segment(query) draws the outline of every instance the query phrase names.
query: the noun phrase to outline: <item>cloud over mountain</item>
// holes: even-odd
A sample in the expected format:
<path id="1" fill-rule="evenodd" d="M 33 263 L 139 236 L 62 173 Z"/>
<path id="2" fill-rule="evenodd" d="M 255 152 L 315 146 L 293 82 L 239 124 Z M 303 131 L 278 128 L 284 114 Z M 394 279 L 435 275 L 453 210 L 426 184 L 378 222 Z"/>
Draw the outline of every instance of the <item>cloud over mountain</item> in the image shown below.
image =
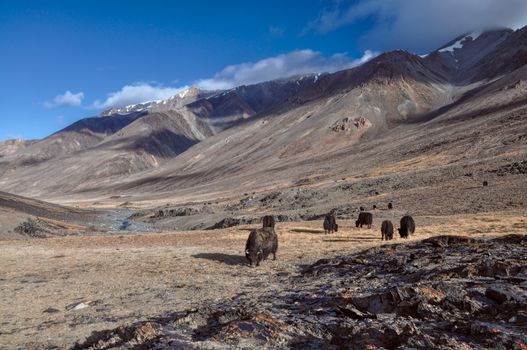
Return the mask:
<path id="1" fill-rule="evenodd" d="M 365 51 L 362 57 L 355 59 L 350 58 L 346 54 L 338 53 L 326 58 L 322 53 L 309 49 L 303 49 L 263 59 L 256 62 L 250 62 L 233 65 L 228 66 L 211 78 L 199 80 L 196 84 L 201 88 L 213 90 L 218 89 L 227 89 L 235 86 L 244 85 L 302 74 L 322 72 L 333 72 L 359 65 L 375 57 L 376 53 L 369 50 Z"/>
<path id="2" fill-rule="evenodd" d="M 373 27 L 363 36 L 362 40 L 368 47 L 380 50 L 387 50 L 395 48 L 403 48 L 417 51 L 430 50 L 461 34 L 469 31 L 501 27 L 519 28 L 527 23 L 527 1 L 521 0 L 466 0 L 462 1 L 454 0 L 364 0 L 347 6 L 339 2 L 334 7 L 323 10 L 316 19 L 309 23 L 304 32 L 314 31 L 323 34 L 366 19 L 373 20 Z"/>
<path id="3" fill-rule="evenodd" d="M 58 95 L 51 101 L 46 101 L 42 104 L 47 108 L 53 108 L 67 106 L 79 106 L 84 98 L 84 92 L 74 93 L 70 92 L 72 91 L 67 90 L 64 94 Z"/>
<path id="4" fill-rule="evenodd" d="M 137 84 L 126 85 L 119 90 L 108 94 L 106 99 L 102 101 L 97 100 L 93 103 L 93 107 L 99 109 L 124 106 L 148 101 L 166 99 L 174 95 L 188 87 L 168 87 L 146 83 L 139 83 Z"/>
<path id="5" fill-rule="evenodd" d="M 276 56 L 263 59 L 256 62 L 250 62 L 232 65 L 226 67 L 211 78 L 196 81 L 194 85 L 207 90 L 213 90 L 228 89 L 236 86 L 245 85 L 302 74 L 322 72 L 332 72 L 357 66 L 375 57 L 377 53 L 369 50 L 365 51 L 362 57 L 353 59 L 342 53 L 338 53 L 328 57 L 317 51 L 307 49 L 298 50 Z M 109 93 L 104 100 L 97 100 L 92 104 L 93 108 L 102 109 L 118 107 L 155 100 L 166 99 L 189 87 L 174 87 L 155 85 L 149 83 L 128 84 L 117 91 Z"/>

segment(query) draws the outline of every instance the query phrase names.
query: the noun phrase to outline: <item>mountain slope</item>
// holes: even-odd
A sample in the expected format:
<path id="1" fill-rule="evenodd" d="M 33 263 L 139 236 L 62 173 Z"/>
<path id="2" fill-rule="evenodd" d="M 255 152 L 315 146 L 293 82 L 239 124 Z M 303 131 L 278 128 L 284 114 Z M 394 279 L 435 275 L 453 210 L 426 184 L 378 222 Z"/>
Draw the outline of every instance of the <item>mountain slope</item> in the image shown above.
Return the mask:
<path id="1" fill-rule="evenodd" d="M 25 148 L 36 142 L 35 140 L 10 139 L 0 142 L 0 158 L 12 155 L 12 154 L 16 153 Z"/>
<path id="2" fill-rule="evenodd" d="M 2 168 L 5 172 L 7 166 L 11 167 L 21 167 L 34 165 L 57 157 L 74 153 L 88 148 L 97 144 L 105 138 L 131 123 L 145 114 L 137 111 L 126 115 L 118 115 L 95 117 L 83 119 L 57 132 L 42 140 L 36 140 L 29 145 L 10 155 L 0 160 L 0 174 L 2 174 Z"/>
<path id="3" fill-rule="evenodd" d="M 0 184 L 16 183 L 15 187 L 9 187 L 10 191 L 38 196 L 42 193 L 59 193 L 82 192 L 86 188 L 98 187 L 99 182 L 113 183 L 117 178 L 157 167 L 168 159 L 175 157 L 196 143 L 224 129 L 243 122 L 257 113 L 281 103 L 286 98 L 314 81 L 315 76 L 297 77 L 247 86 L 243 86 L 227 91 L 214 92 L 190 88 L 166 100 L 150 102 L 107 110 L 99 116 L 81 120 L 50 136 L 16 152 L 11 152 L 8 157 L 0 157 Z M 32 184 L 29 188 L 25 187 L 28 182 Z"/>
<path id="4" fill-rule="evenodd" d="M 186 106 L 193 113 L 201 118 L 210 121 L 213 126 L 218 130 L 223 130 L 257 114 L 267 112 L 272 108 L 280 105 L 289 98 L 297 94 L 307 88 L 313 86 L 320 76 L 314 74 L 270 81 L 257 84 L 240 86 L 204 99 L 201 99 Z"/>
<path id="5" fill-rule="evenodd" d="M 525 29 L 514 32 L 503 30 L 462 36 L 425 57 L 421 57 L 399 50 L 384 54 L 356 68 L 319 76 L 308 76 L 270 82 L 202 95 L 199 90 L 193 90 L 186 106 L 174 100 L 175 110 L 162 101 L 116 110 L 111 113 L 145 113 L 106 136 L 97 143 L 72 155 L 66 155 L 34 165 L 8 169 L 0 181 L 0 188 L 37 197 L 74 198 L 102 198 L 124 193 L 137 199 L 177 197 L 180 201 L 211 197 L 231 197 L 243 192 L 266 191 L 294 186 L 300 182 L 319 184 L 345 177 L 360 178 L 381 167 L 394 167 L 428 157 L 427 168 L 417 169 L 424 172 L 445 166 L 445 159 L 459 167 L 466 166 L 466 135 L 496 133 L 514 140 L 502 148 L 494 137 L 483 138 L 481 143 L 493 152 L 474 152 L 474 165 L 489 157 L 503 163 L 502 153 L 522 155 L 522 120 L 515 116 L 524 112 L 524 88 L 525 72 L 522 53 L 526 48 Z M 510 57 L 506 63 L 494 66 L 503 70 L 490 70 L 487 63 L 500 57 Z M 503 129 L 500 118 L 508 120 L 516 129 Z M 438 145 L 453 145 L 451 151 Z M 471 53 L 480 52 L 478 60 Z M 439 148 L 442 156 L 435 153 Z"/>
<path id="6" fill-rule="evenodd" d="M 52 228 L 54 233 L 70 233 L 88 230 L 88 227 L 83 225 L 95 217 L 95 213 L 90 211 L 67 207 L 24 197 L 18 196 L 0 191 L 0 240 L 7 239 L 30 237 L 35 234 L 40 234 L 48 228 Z M 29 219 L 32 226 L 21 226 L 28 223 Z M 24 232 L 22 228 L 29 229 L 31 232 Z"/>
<path id="7" fill-rule="evenodd" d="M 474 164 L 496 157 L 497 164 L 505 161 L 501 154 L 508 152 L 516 157 L 525 153 L 524 120 L 517 116 L 525 113 L 525 68 L 502 72 L 499 80 L 456 87 L 455 78 L 444 75 L 430 60 L 399 51 L 380 56 L 360 67 L 324 76 L 313 86 L 304 90 L 256 121 L 229 130 L 201 142 L 155 171 L 133 178 L 116 187 L 120 192 L 139 187 L 145 193 L 168 197 L 174 195 L 199 198 L 198 194 L 215 193 L 215 196 L 228 196 L 232 193 L 263 191 L 289 187 L 303 179 L 338 179 L 343 175 L 365 176 L 370 169 L 406 161 L 423 153 L 417 158 L 430 157 L 430 167 L 442 167 L 446 157 L 460 166 L 464 163 L 467 144 L 461 141 L 471 139 L 466 135 L 485 135 L 471 159 Z M 445 155 L 437 158 L 435 152 L 452 142 L 452 150 L 444 149 Z M 496 133 L 509 142 L 500 146 L 501 140 L 493 137 Z M 509 120 L 512 129 L 505 129 L 502 120 Z M 508 39 L 495 47 L 508 47 Z"/>

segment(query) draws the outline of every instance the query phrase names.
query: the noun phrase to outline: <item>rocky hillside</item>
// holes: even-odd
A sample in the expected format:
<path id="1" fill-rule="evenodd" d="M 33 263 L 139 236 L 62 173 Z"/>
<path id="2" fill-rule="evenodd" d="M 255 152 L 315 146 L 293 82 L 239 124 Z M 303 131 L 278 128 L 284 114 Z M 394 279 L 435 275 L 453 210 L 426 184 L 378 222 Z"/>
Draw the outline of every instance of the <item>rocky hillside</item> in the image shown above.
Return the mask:
<path id="1" fill-rule="evenodd" d="M 0 142 L 0 158 L 5 157 L 18 152 L 27 147 L 37 141 L 31 140 L 13 139 L 9 139 L 4 141 Z"/>
<path id="2" fill-rule="evenodd" d="M 96 213 L 92 211 L 78 209 L 18 196 L 3 192 L 0 192 L 0 240 L 9 239 L 13 239 L 43 237 L 50 235 L 67 235 L 85 233 L 93 229 L 86 224 L 94 220 Z"/>
<path id="3" fill-rule="evenodd" d="M 314 82 L 316 75 L 297 77 L 248 86 L 242 86 L 226 91 L 205 91 L 195 88 L 190 88 L 166 100 L 150 102 L 107 110 L 95 117 L 83 119 L 44 139 L 28 142 L 7 141 L 0 145 L 0 173 L 7 182 L 12 178 L 21 185 L 35 175 L 39 174 L 34 187 L 39 189 L 30 193 L 37 196 L 41 193 L 53 193 L 78 192 L 80 183 L 85 187 L 98 188 L 100 181 L 116 181 L 114 177 L 120 177 L 158 167 L 167 160 L 176 156 L 200 141 L 236 124 L 242 123 L 251 117 L 281 103 L 290 96 Z M 46 185 L 42 180 L 43 176 L 53 180 Z M 30 194 L 13 188 L 8 189 L 13 192 Z M 27 180 L 19 181 L 22 177 Z"/>
<path id="4" fill-rule="evenodd" d="M 101 116 L 80 121 L 52 136 L 0 159 L 0 189 L 30 196 L 74 200 L 98 200 L 124 194 L 135 200 L 173 198 L 180 202 L 217 198 L 239 199 L 242 193 L 267 192 L 299 185 L 319 186 L 344 179 L 359 179 L 383 169 L 415 170 L 439 174 L 460 173 L 466 168 L 487 164 L 506 165 L 522 157 L 525 152 L 524 124 L 526 71 L 523 52 L 527 50 L 526 29 L 515 31 L 501 30 L 463 35 L 424 57 L 398 50 L 381 55 L 359 67 L 330 74 L 306 76 L 240 87 L 226 91 L 208 92 L 193 89 L 165 101 L 158 101 L 107 111 Z M 428 166 L 408 166 L 425 162 Z"/>

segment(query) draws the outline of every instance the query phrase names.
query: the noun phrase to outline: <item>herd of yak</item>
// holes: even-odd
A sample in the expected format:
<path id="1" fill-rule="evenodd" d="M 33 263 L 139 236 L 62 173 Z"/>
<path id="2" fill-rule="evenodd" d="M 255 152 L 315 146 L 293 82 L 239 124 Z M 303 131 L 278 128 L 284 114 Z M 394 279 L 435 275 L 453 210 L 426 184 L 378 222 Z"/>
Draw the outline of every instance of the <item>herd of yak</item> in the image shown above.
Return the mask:
<path id="1" fill-rule="evenodd" d="M 275 221 L 273 216 L 267 215 L 262 218 L 263 226 L 261 229 L 253 229 L 250 234 L 246 243 L 245 252 L 246 257 L 251 266 L 258 266 L 262 260 L 266 260 L 269 255 L 273 253 L 273 260 L 276 260 L 276 254 L 278 247 L 278 237 L 274 229 L 275 225 Z M 398 231 L 401 238 L 407 238 L 415 232 L 415 222 L 411 216 L 405 215 L 400 220 L 400 225 Z M 338 226 L 335 214 L 333 211 L 325 215 L 323 226 L 325 234 L 338 232 Z M 373 215 L 369 212 L 364 212 L 364 208 L 361 206 L 359 216 L 355 223 L 357 227 L 367 226 L 370 230 L 373 222 Z M 381 236 L 382 240 L 389 240 L 393 239 L 393 223 L 389 220 L 384 220 L 381 225 Z M 389 203 L 387 208 L 392 209 L 392 203 Z"/>

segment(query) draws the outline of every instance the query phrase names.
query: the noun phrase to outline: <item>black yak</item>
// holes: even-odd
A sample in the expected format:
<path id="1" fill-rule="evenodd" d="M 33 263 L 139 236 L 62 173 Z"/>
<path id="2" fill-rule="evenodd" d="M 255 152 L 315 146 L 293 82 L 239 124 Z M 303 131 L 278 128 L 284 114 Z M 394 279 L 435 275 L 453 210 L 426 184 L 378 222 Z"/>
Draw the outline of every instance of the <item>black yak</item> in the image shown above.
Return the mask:
<path id="1" fill-rule="evenodd" d="M 372 225 L 373 220 L 373 216 L 371 213 L 367 212 L 360 212 L 359 215 L 358 220 L 356 220 L 356 227 L 359 227 L 360 225 L 361 229 L 363 225 L 367 225 L 370 230 Z"/>
<path id="2" fill-rule="evenodd" d="M 384 220 L 382 223 L 381 228 L 381 236 L 382 240 L 389 240 L 393 239 L 393 226 L 392 222 L 388 220 Z"/>
<path id="3" fill-rule="evenodd" d="M 393 209 L 393 205 L 390 201 L 390 203 L 388 203 L 388 209 L 391 209 L 389 210 Z"/>
<path id="4" fill-rule="evenodd" d="M 245 255 L 251 266 L 258 266 L 262 260 L 266 260 L 269 254 L 273 253 L 273 260 L 276 260 L 276 254 L 278 247 L 278 238 L 273 228 L 263 228 L 261 229 L 256 229 L 252 230 L 247 240 L 245 250 Z"/>
<path id="5" fill-rule="evenodd" d="M 267 215 L 262 218 L 263 228 L 267 227 L 274 228 L 275 226 L 275 221 L 274 217 L 270 215 Z"/>
<path id="6" fill-rule="evenodd" d="M 415 223 L 412 217 L 408 215 L 405 216 L 400 219 L 400 227 L 398 230 L 401 238 L 407 238 L 412 234 L 415 232 Z"/>
<path id="7" fill-rule="evenodd" d="M 336 223 L 336 218 L 334 214 L 332 213 L 330 213 L 325 216 L 323 224 L 324 231 L 325 233 L 329 233 L 338 232 L 338 226 Z"/>

